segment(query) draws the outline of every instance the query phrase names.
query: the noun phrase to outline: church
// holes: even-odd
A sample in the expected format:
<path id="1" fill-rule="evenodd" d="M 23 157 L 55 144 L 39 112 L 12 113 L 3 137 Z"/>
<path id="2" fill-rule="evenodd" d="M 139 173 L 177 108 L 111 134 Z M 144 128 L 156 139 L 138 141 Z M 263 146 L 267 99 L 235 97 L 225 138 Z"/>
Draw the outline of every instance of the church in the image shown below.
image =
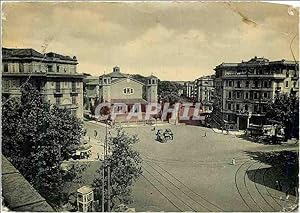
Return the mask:
<path id="1" fill-rule="evenodd" d="M 152 75 L 148 77 L 141 79 L 134 78 L 134 76 L 129 74 L 122 73 L 119 67 L 115 66 L 111 73 L 102 75 L 99 78 L 99 97 L 102 102 L 108 102 L 112 104 L 120 103 L 128 105 L 128 112 L 134 104 L 138 103 L 142 105 L 142 112 L 145 108 L 144 106 L 149 103 L 157 103 L 158 99 L 157 98 L 157 92 L 158 78 Z"/>

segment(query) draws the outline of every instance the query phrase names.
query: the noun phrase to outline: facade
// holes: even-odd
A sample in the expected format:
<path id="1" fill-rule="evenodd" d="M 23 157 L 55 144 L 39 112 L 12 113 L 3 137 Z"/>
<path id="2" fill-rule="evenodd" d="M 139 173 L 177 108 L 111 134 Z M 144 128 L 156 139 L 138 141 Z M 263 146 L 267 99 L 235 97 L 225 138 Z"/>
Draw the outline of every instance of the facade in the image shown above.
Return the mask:
<path id="1" fill-rule="evenodd" d="M 268 59 L 255 57 L 246 62 L 242 61 L 241 63 L 222 63 L 215 68 L 216 74 L 216 95 L 220 103 L 219 109 L 223 118 L 223 121 L 235 124 L 238 129 L 246 129 L 249 125 L 249 123 L 260 124 L 264 123 L 264 117 L 267 103 L 274 100 L 275 96 L 279 94 L 299 95 L 299 71 L 298 62 L 286 61 L 287 60 L 275 61 L 269 61 Z"/>
<path id="2" fill-rule="evenodd" d="M 77 73 L 77 60 L 75 56 L 73 57 L 66 56 L 51 52 L 49 53 L 43 54 L 33 49 L 28 49 L 2 48 L 2 95 L 6 97 L 17 97 L 21 95 L 20 91 L 20 87 L 23 83 L 28 81 L 30 83 L 43 95 L 44 99 L 51 104 L 70 109 L 72 113 L 79 118 L 83 118 L 83 75 Z"/>
<path id="3" fill-rule="evenodd" d="M 111 73 L 103 75 L 99 77 L 99 97 L 101 101 L 105 102 L 109 102 L 113 104 L 116 103 L 124 103 L 130 105 L 137 103 L 145 104 L 148 103 L 157 103 L 158 99 L 157 98 L 157 87 L 158 81 L 157 77 L 152 75 L 146 78 L 145 82 L 140 81 L 133 78 L 128 74 L 122 73 L 120 72 L 120 68 L 116 66 Z"/>
<path id="4" fill-rule="evenodd" d="M 212 107 L 214 96 L 214 92 L 215 88 L 214 83 L 214 75 L 210 75 L 212 76 L 204 76 L 199 78 L 195 80 L 196 94 L 195 93 L 197 102 L 201 102 L 203 106 L 203 111 L 206 112 L 210 112 L 212 111 Z"/>
<path id="5" fill-rule="evenodd" d="M 195 81 L 189 81 L 184 83 L 183 94 L 185 97 L 193 99 L 196 97 L 197 90 L 196 88 Z"/>
<path id="6" fill-rule="evenodd" d="M 88 99 L 88 102 L 94 104 L 96 99 L 99 99 L 99 77 L 93 76 L 87 76 L 87 77 L 83 79 L 84 87 L 84 91 L 85 97 L 89 98 Z"/>

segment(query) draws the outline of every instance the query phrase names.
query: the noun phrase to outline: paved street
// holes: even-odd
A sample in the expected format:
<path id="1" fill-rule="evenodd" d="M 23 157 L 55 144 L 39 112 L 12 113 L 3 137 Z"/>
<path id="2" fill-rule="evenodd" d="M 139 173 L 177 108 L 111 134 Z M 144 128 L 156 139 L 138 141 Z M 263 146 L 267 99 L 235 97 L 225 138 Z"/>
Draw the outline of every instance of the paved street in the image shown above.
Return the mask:
<path id="1" fill-rule="evenodd" d="M 194 126 L 181 126 L 168 126 L 174 133 L 175 139 L 166 143 L 160 143 L 155 140 L 155 132 L 151 130 L 150 126 L 134 128 L 125 128 L 125 131 L 130 134 L 138 134 L 140 141 L 136 146 L 143 159 L 143 175 L 136 183 L 133 190 L 133 197 L 134 201 L 129 207 L 136 207 L 136 211 L 274 211 L 278 211 L 292 206 L 295 197 L 291 196 L 288 202 L 279 200 L 280 196 L 285 197 L 284 194 L 263 185 L 275 185 L 275 180 L 272 174 L 274 168 L 270 169 L 270 166 L 255 160 L 251 160 L 251 152 L 258 152 L 273 151 L 285 149 L 297 149 L 297 145 L 266 145 L 248 142 L 233 135 L 225 135 L 214 132 L 210 129 Z M 105 128 L 99 126 L 95 124 L 85 123 L 85 125 L 88 130 L 88 134 L 93 134 L 94 129 L 98 129 L 98 134 L 104 136 Z M 232 158 L 235 158 L 235 165 L 231 165 Z M 158 127 L 162 129 L 167 127 Z"/>

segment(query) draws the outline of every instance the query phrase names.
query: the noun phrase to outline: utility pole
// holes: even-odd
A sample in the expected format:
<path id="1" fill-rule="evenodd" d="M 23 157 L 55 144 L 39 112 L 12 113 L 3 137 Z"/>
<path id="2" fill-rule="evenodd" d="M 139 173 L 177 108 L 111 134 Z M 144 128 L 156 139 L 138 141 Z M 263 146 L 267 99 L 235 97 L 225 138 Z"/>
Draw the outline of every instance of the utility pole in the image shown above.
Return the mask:
<path id="1" fill-rule="evenodd" d="M 111 199 L 110 184 L 110 178 L 111 180 L 110 175 L 110 165 L 108 165 L 108 194 L 107 192 L 108 196 L 108 212 L 112 211 L 111 210 L 110 208 L 111 204 Z"/>

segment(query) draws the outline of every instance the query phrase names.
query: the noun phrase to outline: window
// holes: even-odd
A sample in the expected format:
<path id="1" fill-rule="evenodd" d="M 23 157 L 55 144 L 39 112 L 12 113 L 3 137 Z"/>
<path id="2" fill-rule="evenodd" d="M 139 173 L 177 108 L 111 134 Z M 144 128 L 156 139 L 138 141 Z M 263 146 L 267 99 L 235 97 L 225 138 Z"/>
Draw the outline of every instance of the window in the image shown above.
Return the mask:
<path id="1" fill-rule="evenodd" d="M 246 88 L 250 87 L 249 86 L 249 81 L 246 81 Z"/>
<path id="2" fill-rule="evenodd" d="M 107 79 L 104 79 L 104 84 L 107 84 Z"/>
<path id="3" fill-rule="evenodd" d="M 268 93 L 266 92 L 264 92 L 263 95 L 264 98 L 267 98 L 268 97 Z"/>
<path id="4" fill-rule="evenodd" d="M 127 95 L 130 95 L 134 93 L 134 89 L 132 88 L 127 87 L 123 89 L 123 93 Z"/>
<path id="5" fill-rule="evenodd" d="M 256 105 L 254 105 L 254 112 L 257 112 L 258 110 L 258 106 Z"/>
<path id="6" fill-rule="evenodd" d="M 264 84 L 264 88 L 267 88 L 268 86 L 268 82 L 266 81 L 265 80 L 263 86 Z"/>
<path id="7" fill-rule="evenodd" d="M 9 89 L 9 81 L 7 80 L 3 80 L 4 83 L 3 86 L 4 89 Z"/>
<path id="8" fill-rule="evenodd" d="M 68 82 L 65 82 L 65 87 L 67 87 L 68 86 Z"/>
<path id="9" fill-rule="evenodd" d="M 56 97 L 56 105 L 60 105 L 61 103 L 61 98 L 60 97 Z"/>
<path id="10" fill-rule="evenodd" d="M 231 92 L 229 92 L 228 95 L 229 95 L 228 98 L 231 99 Z"/>
<path id="11" fill-rule="evenodd" d="M 66 70 L 68 69 L 64 68 L 64 72 L 68 71 Z"/>
<path id="12" fill-rule="evenodd" d="M 153 78 L 152 80 L 152 84 L 155 84 L 155 80 Z"/>
<path id="13" fill-rule="evenodd" d="M 241 81 L 237 81 L 237 88 L 240 88 L 241 87 L 240 82 Z"/>
<path id="14" fill-rule="evenodd" d="M 254 87 L 257 88 L 258 88 L 258 81 L 254 81 Z"/>
<path id="15" fill-rule="evenodd" d="M 288 87 L 289 86 L 289 82 L 287 81 L 286 80 L 285 87 Z"/>
<path id="16" fill-rule="evenodd" d="M 240 92 L 237 92 L 236 95 L 237 99 L 241 98 L 240 97 Z"/>
<path id="17" fill-rule="evenodd" d="M 19 65 L 19 72 L 22 73 L 24 72 L 24 65 L 25 64 L 21 63 Z"/>
<path id="18" fill-rule="evenodd" d="M 245 105 L 245 110 L 248 111 L 248 105 Z"/>
<path id="19" fill-rule="evenodd" d="M 293 82 L 293 87 L 296 88 L 297 86 L 297 82 L 295 82 L 297 81 Z"/>
<path id="20" fill-rule="evenodd" d="M 248 99 L 249 97 L 249 93 L 247 91 L 245 94 L 245 99 Z"/>
<path id="21" fill-rule="evenodd" d="M 76 92 L 76 82 L 72 82 L 72 92 Z"/>
<path id="22" fill-rule="evenodd" d="M 56 82 L 56 87 L 55 91 L 58 92 L 60 92 L 60 82 Z"/>
<path id="23" fill-rule="evenodd" d="M 59 72 L 59 66 L 57 66 L 57 72 Z"/>
<path id="24" fill-rule="evenodd" d="M 290 71 L 286 70 L 286 77 L 289 77 L 289 72 Z"/>
<path id="25" fill-rule="evenodd" d="M 258 99 L 258 93 L 255 92 L 254 95 L 254 99 Z"/>
<path id="26" fill-rule="evenodd" d="M 232 104 L 228 103 L 228 110 L 231 110 L 231 105 Z"/>
<path id="27" fill-rule="evenodd" d="M 48 68 L 48 72 L 53 72 L 53 68 L 52 65 L 48 65 L 47 68 Z"/>
<path id="28" fill-rule="evenodd" d="M 232 81 L 229 81 L 229 87 L 232 87 Z"/>
<path id="29" fill-rule="evenodd" d="M 76 96 L 72 96 L 72 104 L 75 105 L 77 104 Z"/>
<path id="30" fill-rule="evenodd" d="M 236 110 L 239 110 L 240 109 L 240 105 L 238 104 L 236 104 Z"/>
<path id="31" fill-rule="evenodd" d="M 4 65 L 4 72 L 8 72 L 8 64 L 6 63 L 2 65 Z"/>

